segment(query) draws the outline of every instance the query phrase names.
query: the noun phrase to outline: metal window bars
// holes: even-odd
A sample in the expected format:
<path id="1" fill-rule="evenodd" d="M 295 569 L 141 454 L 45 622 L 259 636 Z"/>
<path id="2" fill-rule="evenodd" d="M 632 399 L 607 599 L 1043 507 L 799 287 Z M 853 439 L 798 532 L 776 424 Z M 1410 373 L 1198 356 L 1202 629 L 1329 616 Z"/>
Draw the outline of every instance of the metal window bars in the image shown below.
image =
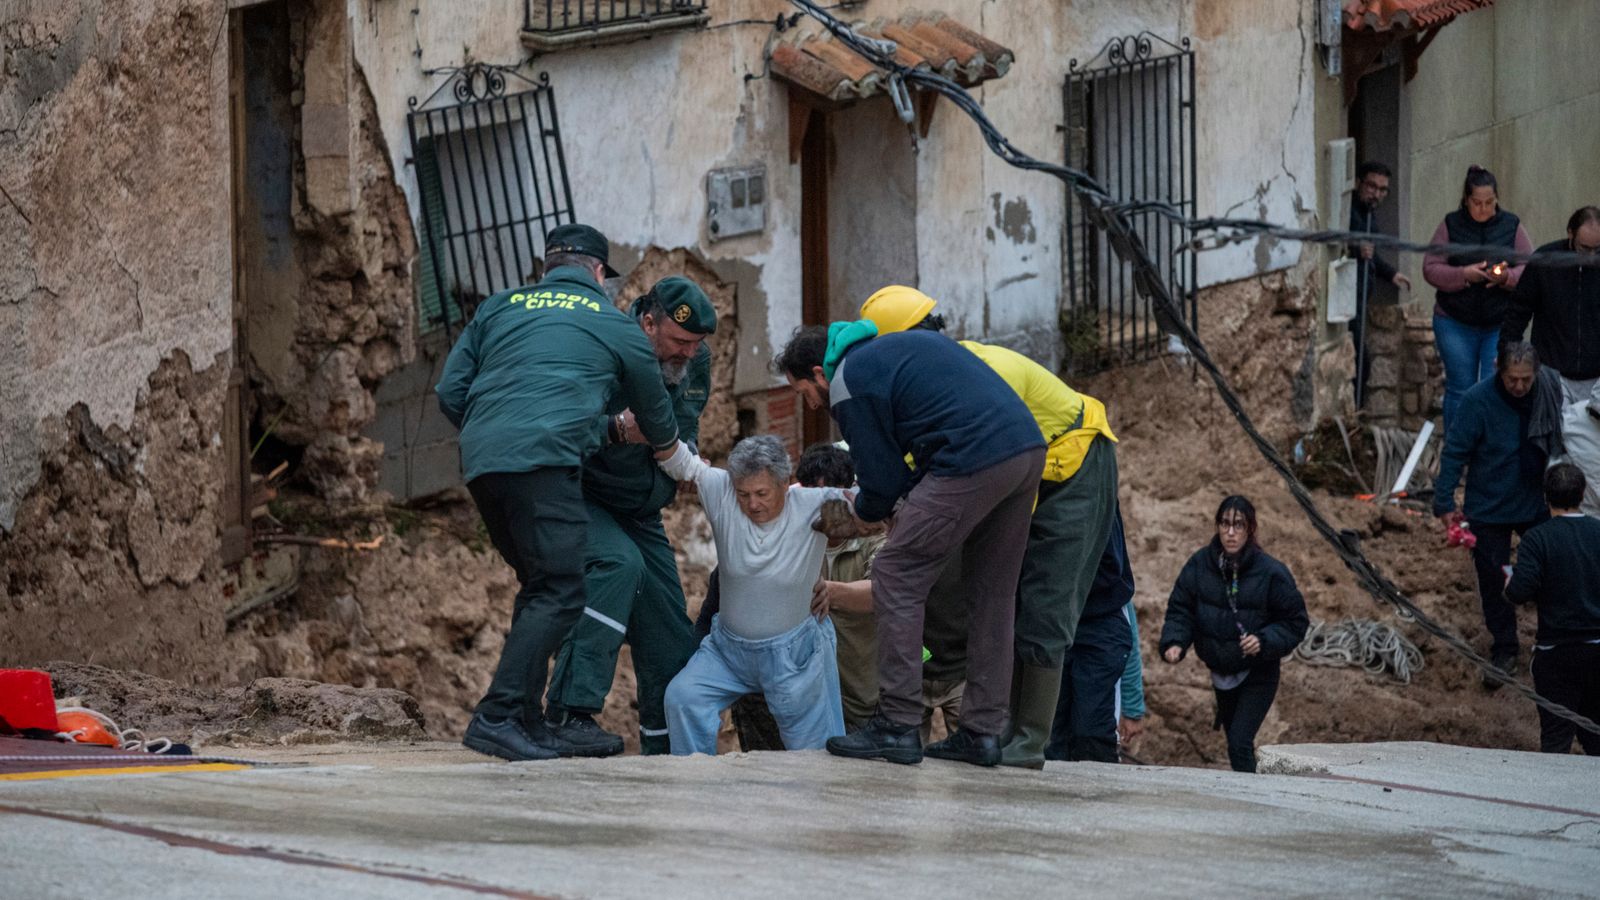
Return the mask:
<path id="1" fill-rule="evenodd" d="M 686 17 L 697 18 L 705 12 L 706 3 L 693 0 L 525 0 L 524 31 L 553 34 L 599 28 L 628 23 L 642 23 Z"/>
<path id="2" fill-rule="evenodd" d="M 1067 165 L 1087 171 L 1117 200 L 1144 199 L 1166 202 L 1191 217 L 1196 215 L 1196 177 L 1195 56 L 1186 37 L 1178 45 L 1146 32 L 1109 41 L 1086 66 L 1072 59 L 1065 85 L 1065 154 Z M 1079 201 L 1070 195 L 1064 238 L 1066 275 L 1061 322 L 1068 370 L 1083 373 L 1146 360 L 1165 352 L 1169 342 L 1156 320 L 1150 301 L 1137 292 L 1129 267 L 1120 264 L 1103 233 L 1088 224 Z M 1150 252 L 1170 290 L 1197 331 L 1196 255 L 1182 246 L 1186 238 L 1179 225 L 1154 213 L 1133 211 L 1129 222 Z"/>
<path id="3" fill-rule="evenodd" d="M 547 232 L 574 219 L 573 204 L 553 93 L 546 73 L 531 81 L 509 67 L 475 64 L 446 71 L 451 77 L 423 102 L 411 98 L 408 126 L 420 204 L 419 331 L 424 333 L 443 327 L 449 332 L 465 321 L 483 298 L 537 279 Z M 519 90 L 507 92 L 508 79 L 519 83 Z"/>

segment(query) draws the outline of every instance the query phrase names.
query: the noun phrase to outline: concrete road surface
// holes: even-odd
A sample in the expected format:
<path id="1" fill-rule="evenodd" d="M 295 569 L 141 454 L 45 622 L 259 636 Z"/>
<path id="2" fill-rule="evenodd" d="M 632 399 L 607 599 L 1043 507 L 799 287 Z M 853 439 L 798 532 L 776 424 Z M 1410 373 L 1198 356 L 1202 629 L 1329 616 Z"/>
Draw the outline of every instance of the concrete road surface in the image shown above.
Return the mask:
<path id="1" fill-rule="evenodd" d="M 1270 747 L 1262 761 L 1288 774 L 1241 775 L 1213 770 L 1053 763 L 1043 772 L 988 770 L 932 760 L 914 768 L 839 760 L 818 752 L 508 764 L 487 762 L 444 746 L 324 748 L 268 754 L 311 759 L 310 766 L 218 773 L 111 776 L 0 782 L 0 897 L 553 897 L 736 897 L 1051 898 L 1083 893 L 1098 896 L 1600 896 L 1600 760 L 1413 744 Z"/>

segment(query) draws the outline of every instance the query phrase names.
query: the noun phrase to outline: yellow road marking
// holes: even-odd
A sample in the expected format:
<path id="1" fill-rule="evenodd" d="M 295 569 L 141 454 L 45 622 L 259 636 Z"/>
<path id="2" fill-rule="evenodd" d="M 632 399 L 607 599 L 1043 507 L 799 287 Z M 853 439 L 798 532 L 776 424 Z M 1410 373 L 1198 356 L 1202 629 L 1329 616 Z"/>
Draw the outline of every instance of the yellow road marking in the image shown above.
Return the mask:
<path id="1" fill-rule="evenodd" d="M 169 765 L 163 764 L 132 767 L 107 767 L 0 774 L 0 781 L 25 781 L 87 776 L 130 774 L 163 774 L 171 772 L 220 771 L 233 771 L 250 768 L 244 765 L 221 763 L 204 763 L 188 765 Z"/>

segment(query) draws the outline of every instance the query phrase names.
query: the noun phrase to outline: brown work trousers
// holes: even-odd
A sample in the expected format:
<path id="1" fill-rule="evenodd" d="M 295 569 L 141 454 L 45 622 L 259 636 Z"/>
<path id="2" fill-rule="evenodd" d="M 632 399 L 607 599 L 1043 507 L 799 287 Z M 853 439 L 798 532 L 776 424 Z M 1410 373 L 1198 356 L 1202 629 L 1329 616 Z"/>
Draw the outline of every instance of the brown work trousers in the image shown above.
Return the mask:
<path id="1" fill-rule="evenodd" d="M 913 489 L 896 514 L 889 538 L 873 563 L 872 586 L 877 629 L 881 713 L 897 725 L 920 727 L 923 713 L 922 644 L 926 601 L 951 553 L 963 552 L 962 590 L 968 611 L 967 684 L 962 703 L 961 723 L 971 731 L 1000 735 L 1007 719 L 1013 662 L 1013 633 L 1017 582 L 1046 451 L 1037 447 L 967 476 L 926 476 Z"/>

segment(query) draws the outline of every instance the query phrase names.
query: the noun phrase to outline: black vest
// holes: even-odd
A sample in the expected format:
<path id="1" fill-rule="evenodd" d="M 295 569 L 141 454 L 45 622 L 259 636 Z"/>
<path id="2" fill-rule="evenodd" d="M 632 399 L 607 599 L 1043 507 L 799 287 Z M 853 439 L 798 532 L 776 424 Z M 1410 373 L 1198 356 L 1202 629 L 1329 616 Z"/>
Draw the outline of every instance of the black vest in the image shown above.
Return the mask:
<path id="1" fill-rule="evenodd" d="M 1478 328 L 1499 328 L 1510 297 L 1510 291 L 1481 282 L 1467 285 L 1463 290 L 1450 292 L 1439 290 L 1437 294 L 1438 307 L 1450 318 Z M 1448 214 L 1444 219 L 1450 244 L 1494 245 L 1513 249 L 1520 220 L 1515 214 L 1500 209 L 1488 222 L 1477 223 L 1464 211 L 1459 209 Z M 1492 258 L 1482 255 L 1451 255 L 1447 261 L 1454 266 L 1464 266 L 1487 260 L 1490 264 L 1504 262 L 1503 258 Z"/>

